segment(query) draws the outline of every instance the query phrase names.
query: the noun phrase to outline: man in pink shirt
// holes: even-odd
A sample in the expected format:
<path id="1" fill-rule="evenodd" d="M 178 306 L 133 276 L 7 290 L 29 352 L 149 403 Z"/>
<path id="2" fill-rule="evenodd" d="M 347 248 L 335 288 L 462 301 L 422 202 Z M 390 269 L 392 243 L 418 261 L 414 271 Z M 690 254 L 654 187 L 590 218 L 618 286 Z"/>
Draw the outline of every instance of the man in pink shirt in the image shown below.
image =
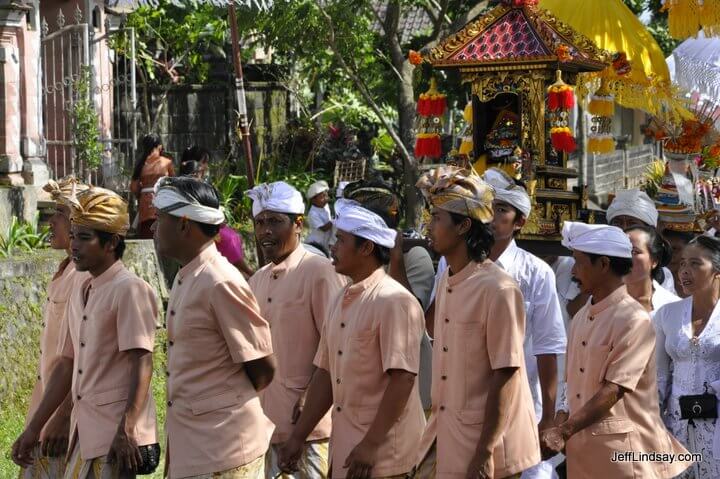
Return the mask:
<path id="1" fill-rule="evenodd" d="M 304 205 L 301 193 L 283 182 L 259 185 L 246 193 L 253 201 L 254 225 L 256 240 L 269 263 L 250 278 L 250 286 L 260 305 L 261 314 L 270 322 L 274 350 L 278 360 L 278 368 L 272 383 L 261 395 L 261 402 L 265 413 L 276 426 L 266 460 L 266 478 L 273 479 L 280 471 L 276 460 L 280 444 L 288 439 L 294 425 L 304 406 L 306 391 L 315 369 L 313 359 L 317 350 L 328 307 L 341 291 L 344 281 L 335 271 L 330 260 L 307 251 L 301 242 Z M 315 479 L 328 477 L 328 441 L 331 426 L 329 412 L 309 436 L 300 461 L 297 477 Z"/>
<path id="2" fill-rule="evenodd" d="M 351 278 L 352 284 L 331 304 L 315 359 L 316 370 L 308 390 L 305 406 L 289 438 L 280 451 L 280 466 L 285 471 L 295 471 L 306 439 L 332 406 L 331 459 L 331 478 L 366 478 L 403 477 L 412 470 L 425 422 L 417 386 L 420 345 L 423 329 L 423 312 L 417 300 L 401 285 L 386 274 L 383 267 L 389 260 L 389 249 L 394 247 L 396 232 L 388 227 L 380 216 L 349 200 L 339 200 L 336 205 L 337 242 L 333 246 L 333 257 L 336 271 Z"/>
<path id="3" fill-rule="evenodd" d="M 568 477 L 575 479 L 608 478 L 619 479 L 676 477 L 689 467 L 684 447 L 667 431 L 660 417 L 655 356 L 656 334 L 648 312 L 628 294 L 623 278 L 632 268 L 632 245 L 626 234 L 615 226 L 587 224 L 565 221 L 562 232 L 564 246 L 573 251 L 575 262 L 572 272 L 584 294 L 591 297 L 574 317 L 571 323 L 565 372 L 567 383 L 566 401 L 560 408 L 556 419 L 557 427 L 542 432 L 544 447 L 558 452 L 566 450 Z M 654 453 L 657 458 L 643 459 L 641 454 Z"/>
<path id="4" fill-rule="evenodd" d="M 73 292 L 69 300 L 61 355 L 54 367 L 37 410 L 23 433 L 13 446 L 13 461 L 24 466 L 32 461 L 31 451 L 43 426 L 72 389 L 74 405 L 66 479 L 105 479 L 134 478 L 136 470 L 150 466 L 143 461 L 143 452 L 157 451 L 155 407 L 150 391 L 152 371 L 152 355 L 157 314 L 157 299 L 150 286 L 125 268 L 121 260 L 125 248 L 124 237 L 129 227 L 127 204 L 116 193 L 100 188 L 93 188 L 67 199 L 72 211 L 71 252 L 77 270 L 90 272 L 91 277 Z"/>
<path id="5" fill-rule="evenodd" d="M 40 345 L 40 355 L 37 380 L 31 399 L 26 424 L 30 421 L 39 404 L 44 388 L 48 381 L 54 365 L 58 358 L 58 348 L 60 344 L 62 327 L 64 322 L 67 300 L 70 295 L 89 275 L 77 271 L 70 257 L 70 208 L 64 203 L 72 194 L 87 190 L 87 186 L 79 183 L 72 176 L 55 182 L 51 180 L 43 189 L 50 194 L 55 203 L 55 211 L 49 220 L 50 230 L 50 248 L 58 250 L 65 250 L 69 255 L 60 264 L 48 287 L 47 300 L 43 313 L 43 329 Z M 72 409 L 72 399 L 69 393 L 41 432 L 40 441 L 33 455 L 35 460 L 32 466 L 24 469 L 20 476 L 25 479 L 50 479 L 62 477 L 65 469 L 65 459 L 69 437 L 70 418 Z"/>
<path id="6" fill-rule="evenodd" d="M 182 267 L 175 278 L 167 309 L 168 342 L 167 347 L 167 473 L 171 479 L 184 478 L 262 479 L 264 475 L 264 459 L 274 427 L 262 410 L 258 393 L 271 383 L 275 369 L 269 325 L 261 315 L 255 298 L 242 274 L 217 251 L 214 240 L 224 219 L 217 191 L 210 185 L 194 178 L 162 178 L 157 184 L 154 202 L 159 217 L 154 227 L 158 253 L 178 260 Z"/>
<path id="7" fill-rule="evenodd" d="M 431 247 L 446 258 L 449 266 L 437 285 L 434 330 L 432 392 L 432 413 L 419 450 L 417 478 L 518 478 L 522 472 L 540 462 L 540 451 L 533 404 L 526 373 L 524 355 L 525 312 L 522 294 L 518 286 L 510 276 L 488 259 L 494 240 L 489 224 L 493 218 L 493 189 L 472 172 L 452 167 L 426 172 L 417 184 L 432 207 L 432 219 L 428 228 Z"/>

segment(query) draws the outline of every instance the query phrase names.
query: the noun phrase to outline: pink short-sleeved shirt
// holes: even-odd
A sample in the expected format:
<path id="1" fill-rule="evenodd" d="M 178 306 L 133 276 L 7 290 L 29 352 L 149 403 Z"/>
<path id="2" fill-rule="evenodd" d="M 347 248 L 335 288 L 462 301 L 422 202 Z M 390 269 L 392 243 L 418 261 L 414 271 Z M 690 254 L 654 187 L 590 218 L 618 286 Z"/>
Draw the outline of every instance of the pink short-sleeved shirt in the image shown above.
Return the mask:
<path id="1" fill-rule="evenodd" d="M 339 294 L 346 281 L 336 273 L 330 260 L 308 251 L 301 244 L 280 264 L 269 263 L 250 278 L 249 283 L 258 302 L 262 316 L 270 323 L 274 350 L 279 363 L 272 384 L 261 393 L 261 401 L 266 414 L 276 426 L 272 442 L 279 443 L 288 440 L 293 428 L 292 413 L 294 406 L 309 384 L 314 367 L 312 362 L 317 350 L 323 325 L 330 305 Z M 330 414 L 328 413 L 309 436 L 309 440 L 325 439 L 330 436 Z"/>
<path id="2" fill-rule="evenodd" d="M 68 305 L 62 355 L 73 360 L 72 396 L 74 403 L 71 427 L 75 440 L 79 440 L 81 457 L 86 460 L 102 456 L 108 453 L 122 415 L 126 408 L 130 384 L 130 360 L 126 352 L 135 348 L 153 352 L 156 323 L 158 314 L 156 294 L 147 283 L 126 269 L 121 260 L 117 262 L 98 277 L 87 279 L 71 293 Z M 149 390 L 143 411 L 139 416 L 136 432 L 139 446 L 157 443 L 155 403 Z M 87 304 L 83 299 L 87 292 Z"/>
<path id="3" fill-rule="evenodd" d="M 263 412 L 258 395 L 243 367 L 243 363 L 272 355 L 272 345 L 268 323 L 260 314 L 256 300 L 242 274 L 219 253 L 212 243 L 178 272 L 170 296 L 167 314 L 168 339 L 167 348 L 167 457 L 170 478 L 178 478 L 213 473 L 246 465 L 266 453 L 274 426 Z"/>
<path id="4" fill-rule="evenodd" d="M 566 370 L 567 392 L 570 416 L 575 413 L 598 392 L 605 381 L 619 385 L 627 391 L 611 409 L 607 416 L 571 437 L 566 446 L 568 477 L 581 479 L 601 477 L 608 478 L 673 478 L 686 469 L 690 463 L 677 460 L 673 463 L 644 461 L 632 462 L 612 462 L 613 453 L 626 451 L 682 454 L 688 452 L 666 429 L 660 417 L 655 360 L 655 331 L 647 311 L 628 294 L 625 286 L 621 286 L 608 296 L 594 305 L 590 301 L 573 317 L 570 330 Z"/>
<path id="5" fill-rule="evenodd" d="M 419 303 L 405 288 L 389 276 L 380 268 L 362 282 L 348 286 L 333 303 L 329 311 L 314 364 L 330 373 L 333 390 L 332 429 L 330 443 L 333 478 L 344 478 L 348 470 L 342 466 L 352 450 L 363 439 L 378 412 L 378 408 L 390 378 L 386 371 L 393 369 L 402 370 L 417 374 L 419 366 L 420 343 L 424 329 L 424 316 Z M 407 473 L 413 468 L 425 423 L 416 377 L 414 389 L 399 420 L 390 430 L 378 451 L 378 456 L 371 477 L 385 477 Z"/>
<path id="6" fill-rule="evenodd" d="M 26 423 L 28 423 L 37 409 L 48 380 L 63 345 L 65 329 L 65 316 L 68 299 L 72 291 L 80 286 L 85 280 L 90 278 L 90 274 L 83 272 L 78 272 L 71 260 L 67 259 L 62 262 L 60 268 L 51 281 L 48 287 L 46 302 L 43 311 L 43 329 L 40 340 L 40 354 L 37 381 L 31 397 Z M 41 440 L 45 435 L 44 429 L 41 433 Z"/>
<path id="7" fill-rule="evenodd" d="M 523 471 L 540 462 L 541 458 L 533 402 L 526 373 L 523 347 L 525 327 L 525 316 L 523 298 L 518 286 L 511 277 L 489 260 L 482 263 L 471 262 L 461 271 L 449 277 L 446 270 L 437 286 L 433 352 L 432 411 L 419 453 L 418 462 L 422 461 L 432 445 L 436 443 L 436 478 L 464 478 L 481 438 L 486 412 L 487 386 L 493 370 L 505 368 L 517 368 L 518 372 L 512 376 L 507 386 L 512 390 L 506 427 L 493 453 L 494 477 L 506 477 Z"/>

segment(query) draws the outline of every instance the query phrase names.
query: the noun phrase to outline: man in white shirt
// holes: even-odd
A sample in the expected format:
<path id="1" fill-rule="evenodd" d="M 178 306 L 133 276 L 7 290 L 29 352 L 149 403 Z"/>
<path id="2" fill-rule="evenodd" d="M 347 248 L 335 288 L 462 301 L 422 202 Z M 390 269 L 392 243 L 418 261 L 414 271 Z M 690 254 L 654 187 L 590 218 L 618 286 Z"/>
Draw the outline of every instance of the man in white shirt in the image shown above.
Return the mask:
<path id="1" fill-rule="evenodd" d="M 329 184 L 322 180 L 314 183 L 309 187 L 306 195 L 311 204 L 308 214 L 308 223 L 311 231 L 305 241 L 306 243 L 315 247 L 328 256 L 330 243 L 333 235 L 332 216 L 328 201 Z"/>
<path id="2" fill-rule="evenodd" d="M 513 237 L 520 232 L 531 212 L 531 201 L 525 189 L 517 184 L 503 171 L 491 167 L 483 177 L 495 190 L 496 195 L 493 204 L 494 215 L 492 224 L 495 240 L 489 258 L 513 277 L 518 284 L 523 296 L 526 313 L 526 329 L 524 345 L 527 372 L 540 431 L 552 427 L 558 387 L 558 371 L 557 356 L 565 353 L 567 343 L 565 327 L 556 288 L 555 276 L 548 264 L 532 254 L 518 247 Z M 545 461 L 523 472 L 522 478 L 549 478 L 556 477 L 551 461 Z"/>

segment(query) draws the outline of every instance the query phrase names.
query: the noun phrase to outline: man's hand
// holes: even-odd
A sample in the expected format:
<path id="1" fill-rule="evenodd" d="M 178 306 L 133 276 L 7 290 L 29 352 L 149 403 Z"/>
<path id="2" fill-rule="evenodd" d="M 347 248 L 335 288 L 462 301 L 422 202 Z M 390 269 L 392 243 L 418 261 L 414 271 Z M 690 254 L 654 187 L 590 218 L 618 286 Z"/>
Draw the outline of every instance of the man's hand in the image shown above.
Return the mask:
<path id="1" fill-rule="evenodd" d="M 305 398 L 306 396 L 304 391 L 298 399 L 295 404 L 292 411 L 291 424 L 296 424 L 304 408 L 305 404 Z"/>
<path id="2" fill-rule="evenodd" d="M 476 453 L 471 461 L 466 474 L 466 479 L 492 479 L 494 476 L 494 463 L 491 452 L 484 451 L 480 453 Z"/>
<path id="3" fill-rule="evenodd" d="M 544 456 L 545 451 L 552 452 L 555 454 L 563 452 L 565 448 L 565 440 L 560 427 L 554 427 L 544 431 L 540 439 L 541 444 L 541 448 Z"/>
<path id="4" fill-rule="evenodd" d="M 286 474 L 295 474 L 298 470 L 298 463 L 301 457 L 304 444 L 304 442 L 291 436 L 289 440 L 282 444 L 279 450 L 278 459 L 278 465 L 281 471 Z"/>
<path id="5" fill-rule="evenodd" d="M 29 428 L 24 430 L 12 446 L 12 459 L 15 464 L 22 467 L 28 467 L 32 465 L 34 460 L 33 451 L 39 440 L 39 432 Z"/>
<path id="6" fill-rule="evenodd" d="M 59 411 L 51 418 L 45 428 L 45 436 L 41 445 L 42 455 L 50 457 L 60 457 L 66 455 L 68 447 L 70 422 L 70 416 Z"/>
<path id="7" fill-rule="evenodd" d="M 542 440 L 544 432 L 554 427 L 555 423 L 554 418 L 546 418 L 544 417 L 538 425 L 538 432 L 540 440 L 540 444 L 542 459 L 546 460 L 556 455 L 556 452 L 551 450 L 546 447 Z"/>
<path id="8" fill-rule="evenodd" d="M 348 469 L 347 479 L 371 479 L 372 470 L 377 458 L 378 445 L 371 444 L 367 441 L 363 440 L 352 450 L 346 459 L 343 467 Z"/>
<path id="9" fill-rule="evenodd" d="M 133 434 L 126 430 L 123 421 L 117 431 L 110 448 L 108 455 L 108 462 L 117 464 L 120 471 L 135 472 L 142 463 L 142 457 L 139 450 L 136 439 Z"/>

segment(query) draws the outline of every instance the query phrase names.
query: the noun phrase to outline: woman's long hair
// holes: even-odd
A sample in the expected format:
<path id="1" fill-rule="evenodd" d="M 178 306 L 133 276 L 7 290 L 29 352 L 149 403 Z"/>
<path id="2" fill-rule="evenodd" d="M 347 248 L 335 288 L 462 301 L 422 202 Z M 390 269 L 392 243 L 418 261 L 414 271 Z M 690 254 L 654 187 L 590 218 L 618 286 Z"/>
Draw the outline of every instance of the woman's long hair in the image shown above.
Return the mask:
<path id="1" fill-rule="evenodd" d="M 142 139 L 142 149 L 139 156 L 137 158 L 133 171 L 132 180 L 137 180 L 141 177 L 142 170 L 150 153 L 157 147 L 162 144 L 159 134 L 146 134 Z"/>
<path id="2" fill-rule="evenodd" d="M 672 259 L 672 249 L 669 243 L 652 227 L 643 225 L 635 225 L 623 230 L 627 233 L 633 231 L 640 231 L 645 233 L 648 237 L 647 246 L 651 259 L 657 262 L 656 266 L 652 269 L 651 274 L 652 279 L 662 284 L 666 277 L 662 268 L 669 264 Z"/>

